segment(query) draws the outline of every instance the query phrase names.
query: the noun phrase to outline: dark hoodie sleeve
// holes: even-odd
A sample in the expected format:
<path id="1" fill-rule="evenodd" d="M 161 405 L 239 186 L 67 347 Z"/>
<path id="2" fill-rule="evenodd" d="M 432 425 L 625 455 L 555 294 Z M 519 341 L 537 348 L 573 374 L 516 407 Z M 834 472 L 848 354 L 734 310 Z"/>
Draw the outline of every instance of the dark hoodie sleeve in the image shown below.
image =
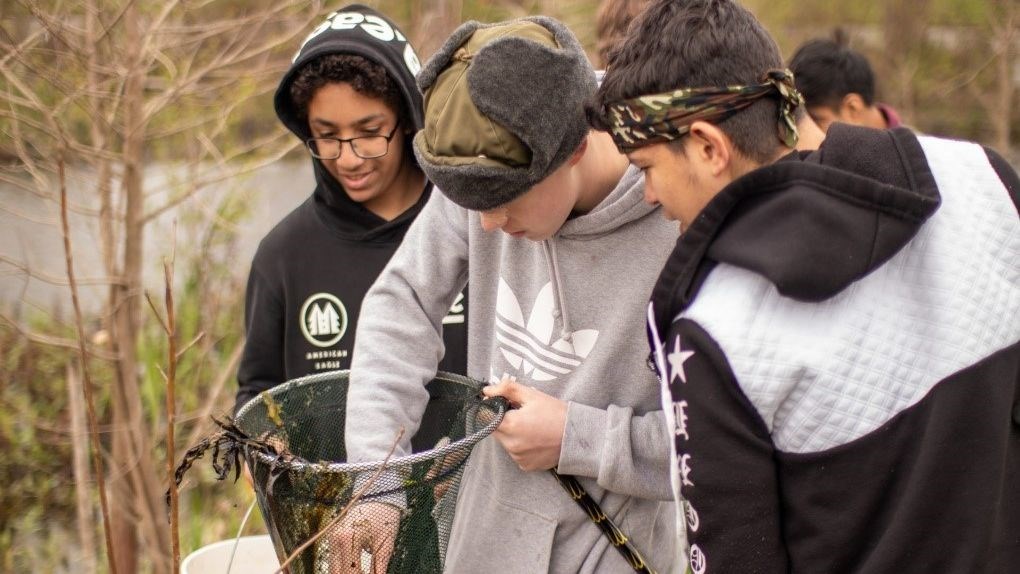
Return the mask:
<path id="1" fill-rule="evenodd" d="M 781 530 L 781 505 L 774 446 L 766 425 L 741 389 L 722 351 L 709 334 L 694 322 L 680 319 L 673 324 L 664 345 L 664 360 L 676 423 L 673 430 L 685 520 L 690 547 L 689 554 L 693 571 L 716 572 L 775 573 L 788 571 L 788 558 Z"/>
<path id="2" fill-rule="evenodd" d="M 239 388 L 236 396 L 234 410 L 235 414 L 247 402 L 263 391 L 267 390 L 285 381 L 283 338 L 284 330 L 284 309 L 281 299 L 255 265 L 253 265 L 247 285 L 245 305 L 245 327 L 246 339 L 244 349 L 237 376 Z"/>
<path id="3" fill-rule="evenodd" d="M 1015 170 L 1009 164 L 999 153 L 988 147 L 984 147 L 985 151 L 990 163 L 1007 190 L 1014 204 L 1020 214 L 1020 181 Z"/>

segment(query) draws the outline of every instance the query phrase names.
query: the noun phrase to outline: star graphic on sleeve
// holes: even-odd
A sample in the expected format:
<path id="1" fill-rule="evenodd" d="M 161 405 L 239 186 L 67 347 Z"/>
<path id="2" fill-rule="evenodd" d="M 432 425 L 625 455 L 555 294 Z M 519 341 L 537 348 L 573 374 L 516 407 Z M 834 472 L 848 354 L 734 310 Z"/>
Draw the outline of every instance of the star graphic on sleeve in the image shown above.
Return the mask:
<path id="1" fill-rule="evenodd" d="M 685 351 L 681 349 L 679 336 L 675 341 L 674 350 L 666 356 L 672 373 L 670 378 L 670 382 L 679 377 L 683 384 L 687 382 L 685 372 L 683 368 L 684 362 L 694 355 L 694 351 Z"/>

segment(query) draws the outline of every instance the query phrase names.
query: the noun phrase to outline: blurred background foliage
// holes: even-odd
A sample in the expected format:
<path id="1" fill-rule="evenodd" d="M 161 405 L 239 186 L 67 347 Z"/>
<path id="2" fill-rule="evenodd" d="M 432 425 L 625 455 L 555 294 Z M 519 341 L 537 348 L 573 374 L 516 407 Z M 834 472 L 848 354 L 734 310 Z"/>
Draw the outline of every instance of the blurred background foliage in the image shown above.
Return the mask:
<path id="1" fill-rule="evenodd" d="M 1004 122 L 1012 127 L 1018 119 L 1011 109 L 991 109 L 990 98 L 1000 89 L 996 83 L 1008 80 L 1011 96 L 1017 85 L 1016 54 L 1016 0 L 862 0 L 855 2 L 834 2 L 826 0 L 748 0 L 744 2 L 776 37 L 785 56 L 790 55 L 801 42 L 814 37 L 831 37 L 836 27 L 847 31 L 851 46 L 868 55 L 877 74 L 879 98 L 904 112 L 907 122 L 921 131 L 1001 145 L 995 133 Z M 465 20 L 493 21 L 530 14 L 548 14 L 567 22 L 594 57 L 596 0 L 380 0 L 361 2 L 384 12 L 398 22 L 414 43 L 423 62 L 428 58 L 456 25 Z M 180 125 L 202 108 L 216 108 L 220 118 L 230 118 L 232 139 L 250 140 L 278 129 L 269 94 L 249 99 L 258 78 L 276 78 L 285 69 L 298 41 L 278 48 L 261 66 L 250 68 L 250 77 L 231 80 L 236 99 L 224 101 L 212 91 L 167 109 L 154 121 L 156 129 L 175 134 L 148 148 L 149 158 L 174 159 L 183 147 L 196 145 L 193 136 Z M 257 4 L 240 0 L 185 3 L 188 23 L 198 23 L 239 15 L 257 8 Z M 39 25 L 32 15 L 32 5 L 57 3 L 17 1 L 0 4 L 0 20 L 7 35 L 15 37 Z M 84 131 L 89 129 L 86 115 L 74 118 L 70 129 Z M 344 3 L 325 3 L 319 13 L 324 16 Z M 215 54 L 217 41 L 206 41 L 202 54 Z M 153 13 L 160 2 L 135 2 Z M 160 90 L 159 77 L 152 77 L 146 89 Z M 9 144 L 0 141 L 0 154 L 11 156 Z M 75 3 L 66 2 L 68 15 L 74 12 Z M 50 48 L 60 51 L 59 41 L 53 40 Z M 1001 78 L 1000 70 L 1005 70 L 1010 78 Z M 189 65 L 201 65 L 201 58 Z M 118 3 L 110 3 L 111 13 Z"/>
<path id="2" fill-rule="evenodd" d="M 231 176 L 282 157 L 302 158 L 296 142 L 279 126 L 271 106 L 272 89 L 311 25 L 344 4 L 296 3 L 283 9 L 272 1 L 222 0 L 175 2 L 148 0 L 91 1 L 13 0 L 0 2 L 0 209 L 10 205 L 20 193 L 43 197 L 56 212 L 53 163 L 58 152 L 67 154 L 69 164 L 85 172 L 86 187 L 102 190 L 105 180 L 91 178 L 104 165 L 111 170 L 104 184 L 114 189 L 106 207 L 124 220 L 133 160 L 128 145 L 136 135 L 120 108 L 136 96 L 146 117 L 140 163 L 182 166 L 144 205 L 176 220 L 177 236 L 164 233 L 145 257 L 150 263 L 175 252 L 178 346 L 194 342 L 181 357 L 177 376 L 177 441 L 174 458 L 212 429 L 207 416 L 228 412 L 236 386 L 233 375 L 242 338 L 243 294 L 248 262 L 237 260 L 239 232 L 250 220 L 250 180 Z M 1011 0 L 864 0 L 849 2 L 798 0 L 748 0 L 744 3 L 763 21 L 788 56 L 802 41 L 844 29 L 852 46 L 868 55 L 878 76 L 879 99 L 898 108 L 907 123 L 922 132 L 989 143 L 1012 159 L 1016 115 L 1018 2 Z M 72 462 L 75 451 L 67 384 L 82 367 L 75 351 L 76 330 L 67 317 L 70 291 L 47 308 L 17 300 L 0 300 L 0 510 L 0 571 L 85 571 L 93 566 L 105 572 L 103 533 L 93 481 L 84 486 L 89 505 L 85 521 L 96 545 L 91 554 L 83 545 Z M 111 283 L 133 285 L 126 300 L 110 296 L 106 307 L 85 317 L 92 356 L 89 362 L 108 471 L 113 479 L 141 462 L 117 459 L 112 445 L 114 410 L 120 362 L 107 357 L 118 331 L 110 325 L 124 300 L 142 308 L 130 337 L 141 417 L 140 427 L 150 439 L 160 495 L 166 487 L 165 371 L 167 338 L 151 310 L 139 302 L 143 289 L 162 302 L 162 291 L 128 276 L 129 264 L 115 260 L 143 238 L 135 228 L 110 226 L 114 242 L 103 247 L 115 262 L 79 275 L 113 277 Z M 364 2 L 396 19 L 426 60 L 460 22 L 470 19 L 492 21 L 530 14 L 547 14 L 567 22 L 594 56 L 596 0 L 381 0 Z M 200 463 L 185 482 L 181 500 L 181 553 L 234 535 L 252 496 L 245 484 L 217 483 L 206 465 Z M 166 572 L 165 547 L 140 544 L 139 571 Z M 142 53 L 154 45 L 137 93 L 126 90 L 134 47 Z M 111 44 L 97 61 L 88 60 L 84 43 L 90 15 L 102 25 L 98 45 Z M 0 261 L 0 281 L 20 281 L 37 271 L 9 257 Z M 99 193 L 78 195 L 79 216 L 102 220 Z M 239 49 L 259 54 L 218 66 L 223 56 Z M 211 180 L 223 182 L 212 197 L 198 195 Z M 238 43 L 239 27 L 257 26 L 251 39 Z M 150 35 L 131 36 L 130 19 Z M 173 237 L 187 237 L 187 246 L 175 251 Z M 256 517 L 245 532 L 260 532 L 262 522 Z M 275 10 L 273 19 L 251 19 Z M 217 165 L 212 177 L 203 167 Z M 89 90 L 101 86 L 102 98 Z"/>

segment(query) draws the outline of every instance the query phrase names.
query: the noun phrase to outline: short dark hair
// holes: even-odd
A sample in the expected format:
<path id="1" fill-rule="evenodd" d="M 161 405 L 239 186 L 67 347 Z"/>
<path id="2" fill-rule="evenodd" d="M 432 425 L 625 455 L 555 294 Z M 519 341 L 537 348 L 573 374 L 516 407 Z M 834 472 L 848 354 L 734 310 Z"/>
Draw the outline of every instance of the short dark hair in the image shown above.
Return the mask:
<path id="1" fill-rule="evenodd" d="M 325 85 L 336 83 L 347 83 L 358 93 L 369 97 L 381 99 L 396 113 L 398 120 L 403 126 L 413 128 L 406 106 L 397 82 L 388 74 L 383 66 L 358 55 L 350 54 L 327 54 L 306 63 L 296 74 L 290 86 L 290 96 L 298 116 L 306 123 L 308 114 L 308 107 L 316 92 Z"/>
<path id="2" fill-rule="evenodd" d="M 875 83 L 873 71 L 866 57 L 838 40 L 819 38 L 810 40 L 799 47 L 791 58 L 789 66 L 795 76 L 796 85 L 810 107 L 823 106 L 838 110 L 842 100 L 849 93 L 858 93 L 869 107 L 874 102 Z"/>
<path id="3" fill-rule="evenodd" d="M 683 88 L 760 84 L 769 70 L 783 68 L 782 57 L 774 40 L 751 13 L 732 0 L 656 0 L 647 6 L 631 26 L 626 39 L 615 53 L 602 84 L 591 105 L 593 114 L 616 101 Z M 778 137 L 779 98 L 764 98 L 716 124 L 731 139 L 738 151 L 753 161 L 764 164 L 773 158 L 779 145 Z"/>

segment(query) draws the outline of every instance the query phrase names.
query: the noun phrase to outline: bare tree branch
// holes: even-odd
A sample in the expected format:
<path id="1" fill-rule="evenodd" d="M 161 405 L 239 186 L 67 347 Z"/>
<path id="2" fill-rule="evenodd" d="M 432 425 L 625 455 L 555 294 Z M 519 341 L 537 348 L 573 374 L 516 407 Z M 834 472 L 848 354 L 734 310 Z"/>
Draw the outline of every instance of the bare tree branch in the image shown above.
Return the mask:
<path id="1" fill-rule="evenodd" d="M 234 347 L 224 368 L 220 370 L 218 375 L 212 386 L 212 390 L 207 397 L 201 411 L 196 414 L 181 418 L 181 420 L 194 420 L 208 422 L 228 381 L 233 380 L 234 374 L 243 352 L 244 341 L 240 340 Z M 191 431 L 185 444 L 192 445 L 198 442 L 203 434 L 207 432 L 208 428 L 197 424 Z"/>
<path id="2" fill-rule="evenodd" d="M 175 441 L 176 413 L 176 400 L 175 395 L 177 366 L 180 356 L 177 350 L 176 314 L 173 291 L 174 263 L 176 253 L 176 225 L 175 223 L 172 242 L 173 251 L 170 257 L 164 259 L 165 303 L 166 317 L 165 325 L 168 342 L 167 352 L 168 370 L 165 377 L 166 383 L 166 408 L 167 418 L 166 439 L 167 477 L 169 485 L 172 566 L 174 574 L 178 573 L 180 569 L 179 508 L 178 493 L 174 474 L 176 458 Z"/>
<path id="3" fill-rule="evenodd" d="M 34 279 L 56 286 L 70 286 L 71 284 L 69 280 L 32 269 L 29 265 L 15 260 L 0 253 L 0 263 L 6 264 L 19 270 Z M 76 280 L 76 284 L 80 286 L 109 285 L 115 285 L 124 283 L 120 278 L 106 277 L 98 277 L 94 278 L 84 278 Z"/>
<path id="4" fill-rule="evenodd" d="M 84 280 L 75 276 L 74 290 L 89 284 L 110 286 L 104 310 L 99 314 L 113 351 L 102 354 L 114 363 L 108 397 L 112 419 L 109 467 L 111 534 L 105 538 L 119 571 L 137 570 L 140 552 L 149 557 L 153 574 L 169 573 L 180 552 L 166 526 L 159 496 L 152 496 L 161 481 L 160 461 L 153 456 L 164 417 L 143 402 L 139 342 L 155 324 L 142 306 L 161 308 L 142 289 L 142 271 L 148 260 L 143 249 L 146 226 L 210 186 L 243 175 L 283 156 L 295 145 L 282 130 L 234 144 L 239 109 L 271 91 L 291 49 L 290 43 L 310 19 L 321 16 L 321 2 L 294 0 L 225 9 L 240 15 L 225 18 L 214 2 L 170 0 L 162 3 L 125 0 L 112 4 L 96 0 L 17 0 L 27 10 L 31 27 L 12 35 L 0 34 L 0 127 L 17 164 L 0 168 L 0 181 L 15 181 L 16 189 L 62 205 L 64 214 L 75 213 L 98 220 L 104 274 Z M 202 370 L 205 359 L 221 362 L 227 358 L 208 354 L 205 335 L 197 335 L 181 349 L 176 337 L 164 371 L 170 395 L 185 373 Z M 166 183 L 154 184 L 144 171 L 161 157 L 163 146 L 185 145 L 184 175 L 171 171 Z M 0 258 L 0 271 L 66 286 L 64 280 L 40 271 L 24 257 Z M 168 458 L 173 456 L 177 418 L 175 398 L 167 396 Z M 98 353 L 79 336 L 77 343 L 28 333 L 31 341 L 45 341 Z M 217 210 L 200 205 L 212 229 L 232 223 Z M 219 399 L 238 360 L 232 357 L 228 371 L 222 375 L 214 392 Z M 156 313 L 165 332 L 177 337 L 175 319 Z M 52 163 L 58 149 L 63 163 L 58 175 Z M 199 361 L 191 360 L 196 348 L 204 349 Z M 210 275 L 199 272 L 200 289 Z M 28 211 L 12 205 L 5 212 Z M 57 198 L 55 180 L 62 184 Z"/>
<path id="5" fill-rule="evenodd" d="M 161 110 L 171 101 L 175 100 L 181 93 L 185 93 L 201 80 L 212 76 L 218 71 L 229 68 L 241 66 L 250 61 L 272 51 L 291 41 L 297 32 L 291 31 L 277 36 L 265 41 L 258 33 L 262 24 L 273 21 L 281 14 L 291 9 L 294 4 L 282 3 L 273 10 L 234 22 L 206 25 L 203 31 L 211 37 L 221 38 L 225 37 L 231 42 L 226 48 L 218 51 L 211 62 L 192 71 L 162 93 L 160 97 L 153 100 L 147 105 L 145 116 L 150 117 L 157 111 Z M 217 31 L 218 26 L 236 32 L 232 34 L 224 34 L 223 30 Z M 237 29 L 247 30 L 245 35 L 236 34 Z M 259 37 L 259 44 L 253 47 L 251 44 Z"/>
<path id="6" fill-rule="evenodd" d="M 167 320 L 164 319 L 156 307 L 149 293 L 145 291 L 145 298 L 158 321 L 163 329 L 164 333 L 168 334 L 171 332 L 170 327 Z"/>
<path id="7" fill-rule="evenodd" d="M 286 155 L 299 144 L 292 143 L 289 148 L 283 149 L 269 157 L 262 158 L 257 162 L 239 168 L 228 173 L 224 173 L 195 181 L 191 190 L 173 198 L 165 204 L 146 214 L 143 218 L 143 222 L 148 223 L 162 214 L 177 207 L 208 186 L 238 177 L 255 171 L 277 161 Z"/>
<path id="8" fill-rule="evenodd" d="M 16 47 L 10 43 L 5 42 L 7 53 L 0 58 L 0 65 L 6 65 L 9 60 L 18 57 L 26 50 L 41 40 L 44 34 L 44 30 L 40 29 L 26 36 Z"/>
<path id="9" fill-rule="evenodd" d="M 44 226 L 53 227 L 59 225 L 59 220 L 52 218 L 44 218 L 33 216 L 15 209 L 6 205 L 0 204 L 0 210 L 18 218 L 19 219 Z M 3 256 L 0 254 L 0 262 L 3 262 Z M 4 178 L 0 176 L 0 182 L 4 182 Z"/>
<path id="10" fill-rule="evenodd" d="M 75 323 L 77 328 L 79 353 L 84 381 L 83 388 L 94 452 L 93 460 L 102 514 L 109 568 L 112 574 L 117 573 L 113 548 L 110 517 L 99 440 L 97 432 L 98 423 L 95 411 L 95 402 L 92 392 L 92 383 L 88 365 L 89 356 L 86 350 L 84 326 L 74 273 L 74 261 L 67 215 L 66 188 L 63 177 L 64 169 L 64 157 L 58 157 L 58 167 L 61 178 L 60 187 L 62 202 L 61 218 L 68 278 L 70 284 L 75 315 Z"/>
<path id="11" fill-rule="evenodd" d="M 77 351 L 79 347 L 78 341 L 44 334 L 35 332 L 30 329 L 23 326 L 15 320 L 3 313 L 0 313 L 0 320 L 8 325 L 16 331 L 22 337 L 32 342 L 54 347 Z M 89 356 L 101 359 L 107 361 L 114 361 L 118 359 L 115 355 L 89 345 L 87 351 Z"/>
<path id="12" fill-rule="evenodd" d="M 205 336 L 205 332 L 201 332 L 177 352 L 176 359 L 178 360 L 188 351 L 201 341 Z"/>
<path id="13" fill-rule="evenodd" d="M 73 55 L 78 59 L 80 64 L 84 67 L 86 58 L 81 52 L 80 45 L 76 42 L 66 39 L 63 31 L 65 20 L 58 21 L 50 16 L 39 8 L 38 3 L 32 1 L 18 0 L 20 4 L 28 10 L 36 20 L 41 24 L 48 34 L 62 44 L 68 52 Z"/>

